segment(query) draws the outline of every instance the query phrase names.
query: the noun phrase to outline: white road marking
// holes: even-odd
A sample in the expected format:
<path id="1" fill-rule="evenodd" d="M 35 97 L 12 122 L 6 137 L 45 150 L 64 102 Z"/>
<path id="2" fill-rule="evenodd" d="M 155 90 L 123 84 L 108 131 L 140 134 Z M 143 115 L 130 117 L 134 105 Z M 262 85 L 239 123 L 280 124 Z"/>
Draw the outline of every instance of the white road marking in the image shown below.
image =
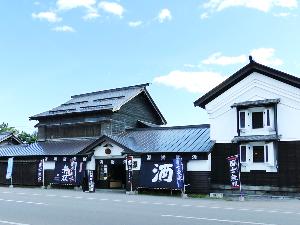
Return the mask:
<path id="1" fill-rule="evenodd" d="M 89 200 L 95 200 L 97 198 L 89 197 L 91 198 L 86 198 Z"/>
<path id="2" fill-rule="evenodd" d="M 213 221 L 219 222 L 232 223 L 245 224 L 258 225 L 275 225 L 277 224 L 272 224 L 256 222 L 244 221 L 233 220 L 219 219 L 213 218 L 197 217 L 180 216 L 170 215 L 160 215 L 163 217 L 179 218 L 186 219 L 192 219 L 196 220 Z"/>
<path id="3" fill-rule="evenodd" d="M 191 207 L 193 205 L 191 205 L 185 204 L 187 205 L 182 205 L 182 207 Z"/>
<path id="4" fill-rule="evenodd" d="M 220 207 L 216 206 L 214 206 L 209 208 L 213 209 L 220 209 Z"/>
<path id="5" fill-rule="evenodd" d="M 164 203 L 159 202 L 155 202 L 151 204 L 158 205 L 162 205 Z"/>
<path id="6" fill-rule="evenodd" d="M 49 204 L 39 202 L 35 202 L 27 201 L 28 202 L 19 200 L 5 199 L 0 199 L 0 201 L 10 202 L 15 203 L 23 203 L 28 204 L 43 205 L 47 205 Z"/>
<path id="7" fill-rule="evenodd" d="M 41 196 L 41 194 L 35 193 L 31 195 L 35 196 Z"/>
<path id="8" fill-rule="evenodd" d="M 126 202 L 131 203 L 135 203 L 136 201 L 129 200 Z"/>
<path id="9" fill-rule="evenodd" d="M 178 204 L 171 203 L 166 205 L 170 206 L 174 206 Z"/>
<path id="10" fill-rule="evenodd" d="M 102 198 L 104 199 L 99 199 L 102 201 L 106 201 L 110 199 L 108 199 Z"/>
<path id="11" fill-rule="evenodd" d="M 119 199 L 116 199 L 112 201 L 116 202 L 121 202 L 121 200 Z"/>
<path id="12" fill-rule="evenodd" d="M 15 194 L 22 195 L 26 195 L 26 193 L 20 192 L 21 193 L 17 193 Z"/>
<path id="13" fill-rule="evenodd" d="M 73 197 L 73 198 L 78 199 L 82 199 L 84 197 L 78 196 L 77 197 Z"/>
<path id="14" fill-rule="evenodd" d="M 60 196 L 63 198 L 70 198 L 72 196 L 68 196 L 64 195 L 66 196 Z"/>
<path id="15" fill-rule="evenodd" d="M 45 195 L 48 197 L 56 197 L 58 195 L 50 194 Z"/>
<path id="16" fill-rule="evenodd" d="M 0 223 L 4 224 L 17 225 L 31 225 L 29 224 L 20 223 L 8 221 L 0 220 Z"/>

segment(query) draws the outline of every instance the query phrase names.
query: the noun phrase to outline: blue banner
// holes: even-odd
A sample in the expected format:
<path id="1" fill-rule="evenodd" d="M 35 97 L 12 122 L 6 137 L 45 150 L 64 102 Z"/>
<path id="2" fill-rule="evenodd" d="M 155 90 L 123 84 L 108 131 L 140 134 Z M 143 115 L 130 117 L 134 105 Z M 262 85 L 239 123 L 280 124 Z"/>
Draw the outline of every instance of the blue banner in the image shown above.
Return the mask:
<path id="1" fill-rule="evenodd" d="M 53 179 L 53 183 L 58 184 L 59 184 L 80 185 L 82 181 L 85 169 L 85 162 L 78 162 L 76 157 L 71 158 L 65 161 L 57 161 L 55 165 L 55 175 Z"/>
<path id="2" fill-rule="evenodd" d="M 179 169 L 177 172 L 176 166 L 173 162 L 173 160 L 171 161 L 157 162 L 153 162 L 143 161 L 141 165 L 141 169 L 139 177 L 139 187 L 152 188 L 160 188 L 175 189 L 179 189 L 183 188 L 183 169 L 177 168 Z M 183 164 L 181 160 L 181 164 L 183 167 Z"/>
<path id="3" fill-rule="evenodd" d="M 179 157 L 179 158 L 174 159 L 173 162 L 176 178 L 176 182 L 178 190 L 179 189 L 183 189 L 184 187 L 184 174 L 183 167 L 182 158 Z"/>
<path id="4" fill-rule="evenodd" d="M 13 158 L 9 158 L 8 161 L 7 171 L 6 175 L 6 179 L 11 179 L 12 178 L 13 164 Z"/>

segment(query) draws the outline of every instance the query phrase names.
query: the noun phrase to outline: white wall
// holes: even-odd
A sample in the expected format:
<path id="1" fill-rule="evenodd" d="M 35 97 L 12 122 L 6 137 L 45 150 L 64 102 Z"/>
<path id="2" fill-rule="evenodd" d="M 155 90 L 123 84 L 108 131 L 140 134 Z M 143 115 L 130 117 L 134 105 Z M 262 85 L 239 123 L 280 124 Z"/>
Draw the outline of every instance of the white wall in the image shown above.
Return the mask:
<path id="1" fill-rule="evenodd" d="M 44 161 L 44 170 L 54 170 L 55 168 L 55 161 Z"/>
<path id="2" fill-rule="evenodd" d="M 241 102 L 268 99 L 280 99 L 280 103 L 278 105 L 278 133 L 282 136 L 281 140 L 284 141 L 300 140 L 300 133 L 298 129 L 300 126 L 300 89 L 257 73 L 253 73 L 231 88 L 216 98 L 205 106 L 206 110 L 207 110 L 211 126 L 211 139 L 216 141 L 218 143 L 230 143 L 234 136 L 237 136 L 237 121 L 236 108 L 231 108 L 232 104 Z"/>
<path id="3" fill-rule="evenodd" d="M 187 171 L 211 171 L 211 154 L 208 155 L 208 160 L 189 160 L 187 163 Z"/>
<path id="4" fill-rule="evenodd" d="M 109 144 L 106 142 L 105 142 L 101 144 L 101 145 L 94 148 L 94 155 L 97 159 L 97 157 L 103 158 L 120 157 L 122 156 L 123 149 L 118 146 L 111 143 L 109 143 L 113 147 L 109 147 L 107 148 L 111 149 L 111 154 L 107 154 L 106 155 L 105 150 L 107 147 L 103 147 L 107 144 Z"/>

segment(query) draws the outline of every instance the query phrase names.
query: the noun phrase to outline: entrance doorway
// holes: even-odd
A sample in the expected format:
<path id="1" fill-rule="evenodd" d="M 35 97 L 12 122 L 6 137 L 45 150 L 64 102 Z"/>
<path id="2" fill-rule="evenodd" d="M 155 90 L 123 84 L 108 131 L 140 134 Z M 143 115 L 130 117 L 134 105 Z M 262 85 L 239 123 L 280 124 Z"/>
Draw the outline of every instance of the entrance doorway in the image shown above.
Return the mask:
<path id="1" fill-rule="evenodd" d="M 95 179 L 96 188 L 109 189 L 125 189 L 126 187 L 126 173 L 125 164 L 123 163 L 123 159 L 118 159 L 110 160 L 104 159 L 106 160 L 96 160 L 96 181 Z"/>

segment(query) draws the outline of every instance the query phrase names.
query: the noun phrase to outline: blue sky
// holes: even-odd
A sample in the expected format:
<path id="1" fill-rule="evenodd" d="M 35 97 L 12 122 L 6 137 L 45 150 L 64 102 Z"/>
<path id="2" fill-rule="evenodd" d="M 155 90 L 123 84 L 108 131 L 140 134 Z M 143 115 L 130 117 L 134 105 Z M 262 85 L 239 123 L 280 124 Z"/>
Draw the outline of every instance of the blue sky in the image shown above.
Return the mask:
<path id="1" fill-rule="evenodd" d="M 197 0 L 183 1 L 178 0 L 160 1 L 130 1 L 64 0 L 35 1 L 27 0 L 5 0 L 1 2 L 0 13 L 1 17 L 0 24 L 0 76 L 1 80 L 0 99 L 1 104 L 0 121 L 7 122 L 18 129 L 32 132 L 36 122 L 27 120 L 29 116 L 48 110 L 67 101 L 71 95 L 100 90 L 150 82 L 149 91 L 170 125 L 180 125 L 208 123 L 206 112 L 193 106 L 193 101 L 248 63 L 248 55 L 252 54 L 256 61 L 294 75 L 300 74 L 300 33 L 299 2 L 295 0 Z"/>

